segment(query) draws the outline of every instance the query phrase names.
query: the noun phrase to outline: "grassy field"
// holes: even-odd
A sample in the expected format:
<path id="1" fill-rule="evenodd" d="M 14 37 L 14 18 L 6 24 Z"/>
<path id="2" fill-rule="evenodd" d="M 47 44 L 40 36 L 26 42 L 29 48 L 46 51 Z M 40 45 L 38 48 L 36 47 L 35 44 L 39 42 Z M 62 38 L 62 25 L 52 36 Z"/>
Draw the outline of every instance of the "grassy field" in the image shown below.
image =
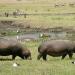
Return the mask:
<path id="1" fill-rule="evenodd" d="M 75 27 L 75 15 L 65 16 L 60 15 L 58 16 L 37 16 L 39 15 L 33 16 L 34 15 L 30 16 L 26 16 L 28 17 L 26 19 L 22 17 L 15 18 L 13 17 L 5 18 L 7 17 L 0 17 L 0 20 L 9 20 L 7 21 L 12 20 L 14 20 L 20 22 L 18 23 L 23 23 L 23 25 L 27 25 L 25 24 L 30 25 L 31 28 L 44 28 L 57 27 Z"/>
<path id="2" fill-rule="evenodd" d="M 64 3 L 75 2 L 74 0 L 61 0 L 63 1 L 59 0 L 0 0 L 0 3 L 56 3 L 63 2 Z"/>
<path id="3" fill-rule="evenodd" d="M 46 57 L 49 59 L 47 61 L 43 61 L 42 59 L 38 61 L 37 59 L 38 51 L 37 53 L 37 48 L 40 43 L 41 42 L 27 42 L 26 44 L 29 49 L 31 50 L 32 56 L 32 60 L 23 60 L 18 57 L 17 56 L 16 60 L 12 61 L 8 60 L 4 60 L 0 61 L 0 75 L 22 75 L 20 74 L 25 75 L 75 75 L 75 67 L 73 63 L 72 65 L 72 61 L 74 61 L 75 59 L 74 55 L 72 60 L 69 59 L 68 56 L 63 60 L 62 61 L 60 57 L 57 58 L 57 57 L 54 58 L 50 56 Z M 17 63 L 21 65 L 17 67 L 14 67 L 12 66 L 15 61 Z M 10 58 L 11 60 L 11 57 L 0 57 L 0 58 L 7 59 L 8 58 L 9 59 Z M 25 43 L 22 44 L 25 45 Z"/>
<path id="4" fill-rule="evenodd" d="M 75 13 L 74 9 L 75 11 L 75 3 L 72 7 L 70 4 L 75 2 L 71 2 L 66 0 L 66 3 L 65 3 L 63 7 L 62 5 L 65 1 L 63 1 L 63 2 L 55 0 L 56 1 L 57 1 L 55 4 L 54 0 L 53 0 L 53 2 L 48 0 L 49 2 L 49 3 L 45 1 L 40 0 L 42 1 L 36 1 L 34 2 L 33 0 L 29 1 L 32 3 L 26 2 L 28 3 L 24 2 L 26 3 L 15 3 L 17 2 L 13 3 L 7 3 L 3 2 L 5 3 L 0 3 L 0 14 L 4 14 L 5 12 L 12 13 L 17 10 L 19 10 L 21 13 L 32 14 L 32 15 L 27 15 L 25 19 L 24 16 L 19 16 L 15 18 L 14 16 L 4 17 L 6 16 L 2 16 L 1 15 L 0 20 L 16 20 L 20 22 L 26 22 L 32 27 L 37 27 L 41 28 L 39 27 L 47 28 L 51 27 L 60 26 L 66 27 L 69 26 L 74 27 L 75 23 L 74 19 L 75 21 L 75 14 L 67 15 L 69 14 L 64 15 L 64 13 Z M 34 14 L 42 14 L 40 15 L 33 15 Z M 51 15 L 45 15 L 46 14 L 53 14 Z M 58 4 L 58 5 L 56 8 L 55 5 Z M 57 14 L 59 15 L 54 15 Z M 44 15 L 42 15 L 43 13 Z M 44 3 L 45 2 L 47 3 Z"/>
<path id="5" fill-rule="evenodd" d="M 44 28 L 57 27 L 75 27 L 75 15 L 68 15 L 70 16 L 66 15 L 67 16 L 61 15 L 57 15 L 53 16 L 52 14 L 52 16 L 46 15 L 41 16 L 43 15 L 34 15 L 36 16 L 32 15 L 28 15 L 30 16 L 27 16 L 27 18 L 24 18 L 23 16 L 15 18 L 13 17 L 7 17 L 9 18 L 5 17 L 0 17 L 0 20 L 6 20 L 10 21 L 8 20 L 16 21 L 23 24 L 24 25 L 30 25 L 31 28 Z"/>
<path id="6" fill-rule="evenodd" d="M 20 12 L 28 14 L 33 14 L 31 15 L 27 15 L 25 19 L 24 16 L 17 16 L 16 18 L 13 16 L 6 17 L 4 16 L 0 16 L 0 20 L 5 21 L 5 20 L 10 21 L 10 20 L 20 22 L 18 23 L 23 23 L 23 25 L 30 25 L 31 28 L 42 28 L 59 27 L 73 27 L 74 29 L 75 25 L 75 14 L 67 15 L 69 14 L 63 15 L 65 13 L 75 13 L 75 5 L 74 0 L 61 0 L 63 1 L 59 0 L 23 0 L 19 1 L 13 0 L 0 0 L 0 14 L 3 15 L 4 15 L 5 12 L 11 13 L 19 9 L 20 11 Z M 13 61 L 9 60 L 5 60 L 7 59 L 11 59 L 11 56 L 7 57 L 0 57 L 1 59 L 5 59 L 4 60 L 0 60 L 0 75 L 75 75 L 75 65 L 71 62 L 75 60 L 75 55 L 74 55 L 72 60 L 70 60 L 68 56 L 63 60 L 61 60 L 61 57 L 56 57 L 54 58 L 50 56 L 46 57 L 49 59 L 47 61 L 43 61 L 42 59 L 38 61 L 37 58 L 38 53 L 37 49 L 39 45 L 41 42 L 42 41 L 38 42 L 34 41 L 36 42 L 27 42 L 22 44 L 25 45 L 30 49 L 30 50 L 32 54 L 32 60 L 23 60 L 18 57 L 15 58 L 17 59 Z M 17 67 L 14 67 L 12 66 L 15 61 L 17 63 L 21 65 Z M 9 35 L 15 35 L 17 34 L 14 30 L 13 34 L 12 32 L 9 32 L 12 34 L 7 33 Z M 74 2 L 74 5 L 70 6 L 71 2 L 73 4 Z M 35 14 L 40 14 L 41 12 L 41 15 L 32 15 Z M 51 15 L 45 15 L 46 14 L 53 14 Z M 61 5 L 64 4 L 64 6 Z M 59 15 L 54 15 L 57 14 Z M 43 13 L 44 15 L 42 15 Z M 59 6 L 56 6 L 57 5 Z M 7 30 L 7 27 L 6 28 Z"/>

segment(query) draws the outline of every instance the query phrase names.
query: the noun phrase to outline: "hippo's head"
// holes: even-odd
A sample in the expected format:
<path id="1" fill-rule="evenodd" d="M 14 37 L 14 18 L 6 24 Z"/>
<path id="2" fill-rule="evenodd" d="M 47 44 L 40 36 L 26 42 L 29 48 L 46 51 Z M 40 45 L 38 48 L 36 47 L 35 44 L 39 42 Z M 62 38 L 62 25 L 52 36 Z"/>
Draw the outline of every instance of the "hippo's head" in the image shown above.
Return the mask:
<path id="1" fill-rule="evenodd" d="M 32 59 L 31 56 L 31 52 L 28 50 L 24 50 L 23 55 L 24 59 L 28 59 L 31 60 Z"/>
<path id="2" fill-rule="evenodd" d="M 72 52 L 75 53 L 75 49 L 74 48 Z"/>

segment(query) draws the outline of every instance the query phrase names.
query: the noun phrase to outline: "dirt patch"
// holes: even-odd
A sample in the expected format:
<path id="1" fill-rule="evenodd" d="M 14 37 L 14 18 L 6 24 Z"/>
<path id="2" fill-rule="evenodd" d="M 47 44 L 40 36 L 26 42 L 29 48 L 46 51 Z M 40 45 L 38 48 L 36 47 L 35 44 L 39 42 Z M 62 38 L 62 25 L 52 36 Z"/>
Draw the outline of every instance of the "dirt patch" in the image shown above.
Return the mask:
<path id="1" fill-rule="evenodd" d="M 30 24 L 27 22 L 15 21 L 6 21 L 2 20 L 4 21 L 0 21 L 0 29 L 4 29 L 5 27 L 5 29 L 10 28 L 17 28 L 21 29 L 24 28 L 22 29 L 26 28 L 30 28 Z"/>

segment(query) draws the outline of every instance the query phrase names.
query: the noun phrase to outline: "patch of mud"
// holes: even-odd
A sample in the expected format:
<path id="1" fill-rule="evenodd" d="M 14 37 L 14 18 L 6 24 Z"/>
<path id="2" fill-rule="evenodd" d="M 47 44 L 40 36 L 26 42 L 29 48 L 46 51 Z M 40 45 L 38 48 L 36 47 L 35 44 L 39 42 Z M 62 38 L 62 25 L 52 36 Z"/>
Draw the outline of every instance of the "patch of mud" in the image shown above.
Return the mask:
<path id="1" fill-rule="evenodd" d="M 2 20 L 4 21 L 0 21 L 0 29 L 2 29 L 6 28 L 4 29 L 9 28 L 20 28 L 18 29 L 26 28 L 30 28 L 30 24 L 27 22 L 15 21 L 6 21 Z"/>

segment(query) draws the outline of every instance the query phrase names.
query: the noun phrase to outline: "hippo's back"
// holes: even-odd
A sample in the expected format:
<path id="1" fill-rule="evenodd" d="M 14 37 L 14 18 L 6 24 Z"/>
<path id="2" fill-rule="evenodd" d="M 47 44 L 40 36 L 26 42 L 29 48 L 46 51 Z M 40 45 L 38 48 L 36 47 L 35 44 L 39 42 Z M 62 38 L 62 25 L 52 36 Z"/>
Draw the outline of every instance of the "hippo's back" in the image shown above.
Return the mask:
<path id="1" fill-rule="evenodd" d="M 12 40 L 1 39 L 0 42 L 0 48 L 6 48 L 10 46 L 14 46 L 19 45 L 21 44 L 16 41 Z"/>
<path id="2" fill-rule="evenodd" d="M 41 48 L 41 50 L 46 50 L 44 49 L 48 50 L 46 49 L 50 50 L 58 52 L 58 51 L 62 51 L 66 49 L 70 49 L 69 50 L 73 49 L 74 45 L 74 43 L 72 41 L 68 40 L 50 40 L 52 41 L 48 41 L 40 45 L 40 49 L 38 49 L 39 52 Z"/>

